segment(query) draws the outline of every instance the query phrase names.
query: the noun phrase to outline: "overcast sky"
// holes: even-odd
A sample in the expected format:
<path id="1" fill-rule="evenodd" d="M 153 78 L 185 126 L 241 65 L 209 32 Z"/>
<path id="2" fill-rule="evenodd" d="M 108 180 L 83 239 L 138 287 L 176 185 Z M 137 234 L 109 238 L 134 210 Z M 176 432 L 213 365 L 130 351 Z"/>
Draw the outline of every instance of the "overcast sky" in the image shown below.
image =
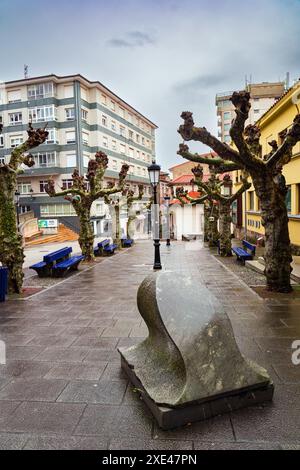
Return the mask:
<path id="1" fill-rule="evenodd" d="M 291 80 L 300 77 L 300 0 L 198 0 L 19 0 L 0 0 L 0 81 L 23 78 L 23 63 L 29 64 L 29 75 L 34 76 L 52 73 L 64 75 L 80 73 L 91 80 L 98 80 L 157 124 L 157 159 L 164 169 L 183 160 L 175 154 L 180 140 L 177 129 L 181 121 L 180 116 L 182 110 L 193 110 L 197 124 L 216 132 L 215 93 L 242 88 L 245 82 L 245 75 L 252 76 L 252 82 L 284 80 L 287 70 L 291 75 Z M 196 150 L 205 151 L 204 147 L 198 146 Z"/>

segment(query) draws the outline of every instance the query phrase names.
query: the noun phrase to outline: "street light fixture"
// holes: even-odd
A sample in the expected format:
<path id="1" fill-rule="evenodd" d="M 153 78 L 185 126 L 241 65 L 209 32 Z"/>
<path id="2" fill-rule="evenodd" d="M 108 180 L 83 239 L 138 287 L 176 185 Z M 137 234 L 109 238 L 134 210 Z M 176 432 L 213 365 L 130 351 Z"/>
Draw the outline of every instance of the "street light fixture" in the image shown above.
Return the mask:
<path id="1" fill-rule="evenodd" d="M 151 165 L 148 168 L 149 177 L 151 185 L 153 189 L 153 196 L 154 218 L 153 236 L 154 242 L 154 262 L 153 269 L 162 269 L 160 257 L 160 250 L 159 227 L 159 214 L 157 200 L 157 187 L 159 183 L 160 177 L 160 173 L 161 167 L 153 161 Z"/>
<path id="2" fill-rule="evenodd" d="M 167 232 L 167 237 L 166 246 L 170 246 L 170 225 L 169 214 L 169 210 L 170 196 L 166 195 L 165 197 L 164 195 L 164 199 L 166 203 L 167 213 L 166 218 L 167 216 L 167 228 L 166 226 Z"/>

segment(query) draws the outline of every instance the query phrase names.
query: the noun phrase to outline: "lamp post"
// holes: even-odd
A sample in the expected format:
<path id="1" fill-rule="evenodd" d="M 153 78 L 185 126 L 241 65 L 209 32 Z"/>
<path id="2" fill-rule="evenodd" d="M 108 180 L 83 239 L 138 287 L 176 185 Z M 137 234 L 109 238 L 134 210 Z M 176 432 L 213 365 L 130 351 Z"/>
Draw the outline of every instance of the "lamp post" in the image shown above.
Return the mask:
<path id="1" fill-rule="evenodd" d="M 19 201 L 20 193 L 19 191 L 15 191 L 15 203 L 16 207 L 17 223 L 17 228 L 19 232 L 20 223 L 19 212 Z"/>
<path id="2" fill-rule="evenodd" d="M 170 246 L 170 225 L 169 214 L 169 210 L 170 196 L 166 195 L 168 196 L 164 196 L 164 199 L 166 203 L 167 213 L 166 218 L 167 216 L 167 228 L 166 226 L 167 232 L 167 237 L 166 246 Z"/>
<path id="3" fill-rule="evenodd" d="M 151 165 L 148 168 L 149 177 L 151 185 L 153 189 L 153 196 L 154 218 L 153 232 L 154 246 L 154 263 L 153 268 L 154 270 L 158 269 L 162 269 L 160 257 L 160 250 L 159 227 L 159 214 L 157 200 L 157 187 L 159 183 L 160 177 L 160 166 L 153 161 Z"/>

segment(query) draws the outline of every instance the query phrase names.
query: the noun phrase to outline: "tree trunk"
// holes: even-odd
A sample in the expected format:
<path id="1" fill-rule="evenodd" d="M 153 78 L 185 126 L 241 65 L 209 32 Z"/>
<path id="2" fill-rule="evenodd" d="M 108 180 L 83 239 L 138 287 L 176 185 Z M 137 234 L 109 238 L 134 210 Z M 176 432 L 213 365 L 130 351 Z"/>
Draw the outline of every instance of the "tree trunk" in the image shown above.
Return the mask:
<path id="1" fill-rule="evenodd" d="M 212 202 L 206 210 L 205 208 L 205 216 L 204 214 L 205 222 L 205 226 L 204 230 L 205 234 L 205 240 L 209 242 L 209 247 L 213 247 L 217 246 L 220 235 L 218 229 L 218 217 L 219 219 L 218 209 Z M 214 220 L 210 221 L 208 217 L 214 217 Z"/>
<path id="2" fill-rule="evenodd" d="M 288 217 L 285 199 L 287 191 L 284 177 L 280 174 L 275 175 L 269 171 L 258 175 L 253 175 L 253 183 L 261 204 L 261 210 L 262 224 L 265 229 L 265 250 L 264 254 L 265 264 L 265 273 L 267 281 L 267 289 L 273 291 L 287 293 L 292 291 L 290 280 L 290 276 L 292 269 L 290 264 L 292 260 L 291 250 L 288 226 Z"/>
<path id="3" fill-rule="evenodd" d="M 89 262 L 94 260 L 94 235 L 92 226 L 90 220 L 90 211 L 91 205 L 82 203 L 84 204 L 80 206 L 74 206 L 75 209 L 79 218 L 80 224 L 79 243 L 82 253 L 85 257 L 85 261 Z"/>
<path id="4" fill-rule="evenodd" d="M 226 201 L 220 200 L 219 207 L 220 236 L 219 241 L 220 255 L 223 257 L 227 257 L 232 256 L 231 246 L 231 223 L 232 219 L 231 214 L 231 206 L 230 202 Z"/>
<path id="5" fill-rule="evenodd" d="M 131 233 L 132 231 L 132 225 L 136 218 L 136 216 L 130 216 L 129 214 L 128 218 L 127 227 L 127 238 L 129 239 L 133 238 L 133 233 Z"/>
<path id="6" fill-rule="evenodd" d="M 121 231 L 120 222 L 120 209 L 119 205 L 116 204 L 114 207 L 115 213 L 115 233 L 114 244 L 116 244 L 120 249 L 121 245 L 121 241 L 120 236 Z"/>
<path id="7" fill-rule="evenodd" d="M 14 200 L 14 196 L 16 188 L 16 174 L 2 171 L 4 172 L 0 172 L 0 260 L 4 266 L 8 267 L 8 287 L 9 293 L 21 293 L 24 275 L 22 269 L 24 258 L 24 254 L 22 244 L 22 235 L 18 231 L 16 220 L 16 210 Z"/>

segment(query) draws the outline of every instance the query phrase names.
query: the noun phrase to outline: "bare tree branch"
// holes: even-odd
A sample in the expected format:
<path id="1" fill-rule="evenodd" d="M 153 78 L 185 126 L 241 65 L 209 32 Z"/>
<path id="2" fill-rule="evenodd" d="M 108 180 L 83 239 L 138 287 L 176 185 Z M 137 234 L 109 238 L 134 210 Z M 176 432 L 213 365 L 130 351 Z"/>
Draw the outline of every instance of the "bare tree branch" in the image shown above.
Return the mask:
<path id="1" fill-rule="evenodd" d="M 292 149 L 296 143 L 300 141 L 300 114 L 297 114 L 293 120 L 293 124 L 290 130 L 286 134 L 284 141 L 280 147 L 276 149 L 272 156 L 268 159 L 266 163 L 268 167 L 273 167 L 277 165 L 277 164 L 282 165 L 288 163 L 292 156 Z"/>
<path id="2" fill-rule="evenodd" d="M 218 173 L 224 173 L 241 169 L 243 168 L 240 164 L 229 162 L 231 161 L 226 161 L 218 157 L 213 157 L 209 158 L 203 157 L 197 153 L 191 153 L 187 144 L 183 144 L 181 143 L 177 152 L 177 154 L 190 161 L 204 164 L 213 165 L 218 168 Z"/>

